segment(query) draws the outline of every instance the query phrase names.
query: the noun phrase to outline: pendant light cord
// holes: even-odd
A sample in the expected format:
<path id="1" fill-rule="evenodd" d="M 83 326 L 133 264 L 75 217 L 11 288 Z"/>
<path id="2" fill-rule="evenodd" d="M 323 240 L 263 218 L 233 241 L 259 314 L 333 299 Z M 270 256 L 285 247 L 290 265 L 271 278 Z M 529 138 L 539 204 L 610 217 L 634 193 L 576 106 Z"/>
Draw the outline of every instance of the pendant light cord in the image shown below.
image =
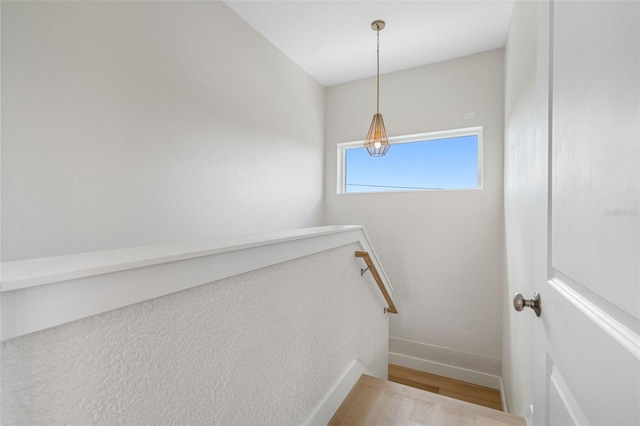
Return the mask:
<path id="1" fill-rule="evenodd" d="M 379 52 L 380 48 L 379 37 L 379 29 L 377 29 L 377 80 L 377 112 L 379 115 L 379 96 L 380 98 L 379 91 L 379 73 L 380 75 L 379 68 Z"/>

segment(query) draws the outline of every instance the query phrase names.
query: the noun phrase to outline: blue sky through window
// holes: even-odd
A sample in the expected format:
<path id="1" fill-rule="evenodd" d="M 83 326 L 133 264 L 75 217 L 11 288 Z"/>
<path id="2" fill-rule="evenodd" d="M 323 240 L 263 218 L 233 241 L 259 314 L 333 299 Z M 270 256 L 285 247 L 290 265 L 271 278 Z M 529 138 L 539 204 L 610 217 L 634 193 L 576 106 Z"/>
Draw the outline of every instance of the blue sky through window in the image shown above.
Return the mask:
<path id="1" fill-rule="evenodd" d="M 345 193 L 400 191 L 434 189 L 478 189 L 478 135 L 463 136 L 404 143 L 393 144 L 384 157 L 370 157 L 364 148 L 353 148 L 345 150 Z"/>

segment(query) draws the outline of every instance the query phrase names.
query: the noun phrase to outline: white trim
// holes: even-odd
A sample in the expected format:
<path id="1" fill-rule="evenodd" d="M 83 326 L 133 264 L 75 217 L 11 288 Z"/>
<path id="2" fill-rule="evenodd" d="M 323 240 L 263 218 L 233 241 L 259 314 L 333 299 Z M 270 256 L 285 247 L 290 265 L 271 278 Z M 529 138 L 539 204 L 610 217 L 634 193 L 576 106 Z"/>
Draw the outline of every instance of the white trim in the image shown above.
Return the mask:
<path id="1" fill-rule="evenodd" d="M 501 378 L 498 376 L 463 368 L 409 356 L 391 352 L 389 354 L 389 363 L 412 369 L 442 376 L 500 390 L 501 386 L 500 384 Z"/>
<path id="2" fill-rule="evenodd" d="M 472 127 L 415 134 L 389 137 L 389 142 L 391 145 L 396 144 L 424 141 L 475 135 L 478 137 L 478 175 L 476 188 L 450 189 L 429 189 L 398 191 L 380 191 L 360 193 L 347 193 L 345 186 L 346 150 L 348 149 L 364 147 L 364 140 L 347 142 L 342 142 L 337 144 L 337 182 L 336 194 L 341 195 L 352 195 L 397 192 L 405 192 L 438 191 L 479 190 L 483 189 L 483 126 Z"/>
<path id="3" fill-rule="evenodd" d="M 640 359 L 640 336 L 626 327 L 597 306 L 556 277 L 548 281 L 548 284 L 570 303 L 585 315 L 611 337 L 638 359 Z"/>
<path id="4" fill-rule="evenodd" d="M 523 416 L 528 426 L 533 426 L 534 424 L 533 418 L 534 412 L 534 408 L 533 404 L 529 404 L 526 409 L 525 411 L 525 415 Z"/>
<path id="5" fill-rule="evenodd" d="M 491 356 L 470 352 L 419 342 L 393 337 L 389 337 L 389 352 L 391 352 L 416 358 L 453 366 L 461 368 L 497 376 L 501 376 L 501 360 Z"/>
<path id="6" fill-rule="evenodd" d="M 343 374 L 316 407 L 312 413 L 308 417 L 303 424 L 313 426 L 321 426 L 327 425 L 348 394 L 359 379 L 362 374 L 369 374 L 365 366 L 355 359 Z"/>
<path id="7" fill-rule="evenodd" d="M 326 227 L 306 228 L 275 233 L 234 237 L 203 241 L 163 244 L 75 254 L 43 258 L 29 259 L 2 263 L 2 288 L 3 292 L 90 276 L 184 260 L 281 243 L 349 231 L 358 226 L 324 226 Z"/>
<path id="8" fill-rule="evenodd" d="M 579 404 L 558 369 L 557 369 L 554 364 L 550 377 L 551 384 L 556 391 L 564 407 L 571 418 L 574 425 L 589 426 L 590 424 L 586 415 L 582 411 Z"/>
<path id="9" fill-rule="evenodd" d="M 336 181 L 337 185 L 336 190 L 336 194 L 345 194 L 345 181 L 346 159 L 346 149 L 348 148 L 339 144 L 337 146 L 337 177 Z M 364 140 L 359 143 L 364 143 Z"/>
<path id="10" fill-rule="evenodd" d="M 389 142 L 392 144 L 439 139 L 472 135 L 477 134 L 482 132 L 483 128 L 482 126 L 475 126 L 473 127 L 463 128 L 430 132 L 414 134 L 389 137 Z M 358 140 L 360 141 L 355 141 L 339 143 L 338 146 L 343 146 L 346 148 L 351 148 L 364 146 L 364 140 Z"/>
<path id="11" fill-rule="evenodd" d="M 499 380 L 501 401 L 504 413 L 505 412 L 509 412 L 510 414 L 510 407 L 509 400 L 507 396 L 504 384 L 503 378 L 501 377 L 500 376 Z"/>
<path id="12" fill-rule="evenodd" d="M 369 252 L 390 294 L 394 292 L 365 231 L 362 226 L 323 226 L 255 236 L 249 236 L 212 241 L 158 245 L 2 263 L 1 300 L 1 339 L 5 340 L 197 286 L 352 243 L 358 243 L 361 250 Z M 382 305 L 386 306 L 381 294 Z"/>

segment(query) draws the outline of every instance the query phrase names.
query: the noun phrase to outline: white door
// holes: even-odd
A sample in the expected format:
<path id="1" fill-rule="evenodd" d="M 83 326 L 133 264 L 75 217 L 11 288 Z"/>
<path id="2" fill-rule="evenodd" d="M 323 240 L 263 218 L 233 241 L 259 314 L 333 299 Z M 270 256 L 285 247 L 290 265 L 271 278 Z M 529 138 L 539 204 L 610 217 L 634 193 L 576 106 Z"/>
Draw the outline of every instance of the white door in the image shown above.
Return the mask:
<path id="1" fill-rule="evenodd" d="M 559 0 L 551 4 L 549 19 L 550 132 L 544 135 L 549 143 L 549 195 L 548 216 L 539 220 L 547 222 L 546 261 L 536 261 L 538 272 L 544 275 L 536 285 L 542 297 L 542 313 L 535 327 L 534 412 L 534 424 L 549 425 L 640 425 L 640 1 L 569 1 Z M 528 308 L 519 315 L 533 315 Z"/>

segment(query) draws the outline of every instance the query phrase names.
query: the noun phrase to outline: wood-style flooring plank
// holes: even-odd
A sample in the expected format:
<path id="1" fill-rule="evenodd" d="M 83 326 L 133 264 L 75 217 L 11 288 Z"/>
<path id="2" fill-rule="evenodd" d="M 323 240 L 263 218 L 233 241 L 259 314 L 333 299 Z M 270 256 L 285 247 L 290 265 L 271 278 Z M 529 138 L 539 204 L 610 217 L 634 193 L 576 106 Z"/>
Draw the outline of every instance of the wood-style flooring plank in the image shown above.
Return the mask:
<path id="1" fill-rule="evenodd" d="M 411 380 L 399 377 L 393 377 L 393 380 L 389 375 L 389 380 L 393 382 L 416 388 L 435 393 L 440 393 L 440 388 L 416 381 Z"/>
<path id="2" fill-rule="evenodd" d="M 489 401 L 476 396 L 471 395 L 463 393 L 459 393 L 445 389 L 441 389 L 439 393 L 441 395 L 479 405 L 498 410 L 502 410 L 502 406 L 501 401 Z"/>
<path id="3" fill-rule="evenodd" d="M 399 366 L 389 364 L 389 380 L 393 382 L 399 383 L 462 400 L 501 410 L 502 406 L 501 398 L 499 390 L 444 377 Z"/>

